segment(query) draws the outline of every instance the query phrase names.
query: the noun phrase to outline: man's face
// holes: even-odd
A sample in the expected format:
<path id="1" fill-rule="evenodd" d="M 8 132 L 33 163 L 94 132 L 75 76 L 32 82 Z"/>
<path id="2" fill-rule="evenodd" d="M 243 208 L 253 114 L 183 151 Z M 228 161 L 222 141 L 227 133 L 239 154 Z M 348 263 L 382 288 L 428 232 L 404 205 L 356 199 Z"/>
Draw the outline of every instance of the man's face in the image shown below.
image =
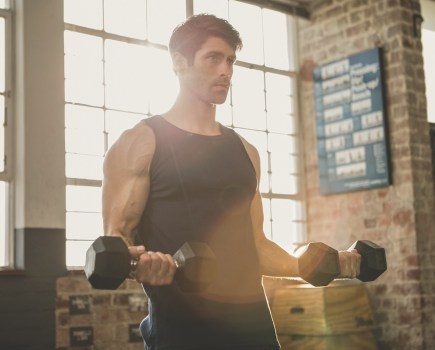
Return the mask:
<path id="1" fill-rule="evenodd" d="M 184 91 L 193 95 L 205 103 L 212 104 L 221 104 L 225 102 L 228 93 L 233 72 L 233 65 L 236 59 L 235 51 L 224 39 L 217 37 L 210 37 L 207 40 L 196 53 L 192 64 L 187 66 L 184 72 L 179 75 L 180 79 L 181 87 Z"/>

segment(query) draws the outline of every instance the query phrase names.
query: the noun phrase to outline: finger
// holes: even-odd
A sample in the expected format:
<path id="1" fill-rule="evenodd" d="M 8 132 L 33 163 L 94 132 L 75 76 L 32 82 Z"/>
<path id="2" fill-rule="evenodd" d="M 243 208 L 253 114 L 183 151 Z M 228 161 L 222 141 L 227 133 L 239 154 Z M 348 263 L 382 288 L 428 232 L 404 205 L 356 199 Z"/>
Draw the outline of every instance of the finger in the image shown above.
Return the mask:
<path id="1" fill-rule="evenodd" d="M 148 283 L 151 274 L 151 270 L 152 260 L 151 255 L 147 252 L 139 256 L 137 261 L 136 272 L 136 280 L 140 283 Z"/>
<path id="2" fill-rule="evenodd" d="M 345 278 L 355 278 L 356 276 L 357 264 L 357 257 L 358 255 L 350 251 L 341 251 L 339 255 L 340 265 L 340 277 Z"/>
<path id="3" fill-rule="evenodd" d="M 151 277 L 157 274 L 159 271 L 161 267 L 161 260 L 158 254 L 158 253 L 150 251 L 145 254 L 148 256 L 149 260 L 149 266 L 148 264 L 149 270 L 148 269 L 150 276 Z"/>
<path id="4" fill-rule="evenodd" d="M 176 265 L 174 260 L 172 256 L 168 254 L 158 253 L 156 253 L 160 259 L 160 266 L 159 270 L 155 276 L 155 283 L 159 284 L 160 285 L 168 285 L 172 283 L 173 282 L 176 270 Z"/>
<path id="5" fill-rule="evenodd" d="M 175 274 L 176 271 L 178 266 L 177 265 L 176 261 L 175 260 L 171 255 L 167 254 L 165 255 L 169 261 L 170 265 L 170 272 L 173 274 Z"/>
<path id="6" fill-rule="evenodd" d="M 171 269 L 171 262 L 172 258 L 170 259 L 169 260 L 168 255 L 161 253 L 156 253 L 156 254 L 160 259 L 160 265 L 155 277 L 156 278 L 156 282 L 160 284 L 169 284 L 172 282 Z"/>
<path id="7" fill-rule="evenodd" d="M 173 281 L 176 270 L 176 265 L 174 259 L 170 255 L 157 252 L 147 251 L 146 253 L 141 255 L 138 261 L 136 276 L 136 280 L 141 283 L 147 283 L 151 285 L 167 285 L 172 283 Z"/>
<path id="8" fill-rule="evenodd" d="M 356 278 L 357 277 L 359 273 L 358 274 L 359 264 L 358 260 L 359 254 L 356 252 L 352 251 L 351 254 L 352 254 L 351 258 L 352 270 L 352 278 Z"/>
<path id="9" fill-rule="evenodd" d="M 360 267 L 361 256 L 360 255 L 356 249 L 354 249 L 350 251 L 351 274 L 352 278 L 356 278 L 359 275 Z"/>
<path id="10" fill-rule="evenodd" d="M 361 271 L 361 259 L 362 259 L 360 254 L 358 254 L 357 257 L 357 262 L 356 277 L 358 277 L 360 275 Z"/>
<path id="11" fill-rule="evenodd" d="M 145 247 L 142 245 L 138 246 L 132 246 L 128 247 L 129 252 L 131 257 L 134 259 L 138 259 L 141 255 L 145 253 Z"/>
<path id="12" fill-rule="evenodd" d="M 163 253 L 157 252 L 153 252 L 151 255 L 151 267 L 149 273 L 149 280 L 152 285 L 166 285 L 172 282 L 168 276 L 169 268 L 169 262 Z"/>
<path id="13" fill-rule="evenodd" d="M 157 252 L 152 254 L 152 271 L 150 271 L 150 283 L 154 285 L 167 285 L 172 283 L 174 278 L 176 268 L 174 260 L 170 255 Z"/>
<path id="14" fill-rule="evenodd" d="M 173 282 L 177 267 L 176 263 L 174 259 L 171 255 L 167 254 L 165 254 L 164 257 L 167 262 L 167 267 L 166 282 L 169 284 Z"/>

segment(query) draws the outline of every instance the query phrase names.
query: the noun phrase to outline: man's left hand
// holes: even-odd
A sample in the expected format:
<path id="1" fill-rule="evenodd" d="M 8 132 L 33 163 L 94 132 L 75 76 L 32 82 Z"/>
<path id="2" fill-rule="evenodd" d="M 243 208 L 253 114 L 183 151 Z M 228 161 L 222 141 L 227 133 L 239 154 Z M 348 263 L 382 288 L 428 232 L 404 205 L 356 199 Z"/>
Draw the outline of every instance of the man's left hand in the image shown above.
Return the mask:
<path id="1" fill-rule="evenodd" d="M 339 278 L 356 278 L 360 273 L 361 256 L 356 249 L 354 249 L 347 251 L 339 251 L 338 256 L 339 254 L 340 273 Z"/>

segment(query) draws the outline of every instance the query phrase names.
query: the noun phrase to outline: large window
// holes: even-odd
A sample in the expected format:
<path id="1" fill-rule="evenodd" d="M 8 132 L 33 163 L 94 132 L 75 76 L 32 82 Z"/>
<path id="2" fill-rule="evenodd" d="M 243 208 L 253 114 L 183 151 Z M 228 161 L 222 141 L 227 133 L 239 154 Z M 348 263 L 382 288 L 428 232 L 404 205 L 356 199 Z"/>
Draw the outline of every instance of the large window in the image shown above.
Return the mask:
<path id="1" fill-rule="evenodd" d="M 433 63 L 435 60 L 435 49 L 434 45 L 435 41 L 435 2 L 425 0 L 421 2 L 422 8 L 422 14 L 424 19 L 422 31 L 422 39 L 424 63 L 425 76 L 426 90 L 427 108 L 428 122 L 435 124 L 435 68 Z"/>
<path id="2" fill-rule="evenodd" d="M 9 219 L 11 217 L 9 196 L 11 175 L 11 133 L 10 129 L 12 124 L 11 85 L 11 15 L 9 10 L 9 2 L 5 0 L 0 1 L 0 269 L 12 267 L 13 263 L 12 234 L 12 226 Z"/>
<path id="3" fill-rule="evenodd" d="M 295 90 L 296 80 L 293 45 L 294 27 L 292 17 L 234 0 L 198 0 L 192 1 L 154 0 L 65 0 L 65 112 L 67 197 L 67 266 L 83 266 L 85 251 L 93 239 L 102 234 L 101 199 L 102 166 L 104 154 L 124 130 L 131 127 L 140 120 L 167 110 L 176 96 L 178 84 L 171 65 L 167 44 L 172 29 L 190 13 L 208 12 L 227 19 L 240 31 L 245 46 L 238 56 L 230 95 L 226 103 L 218 108 L 218 121 L 235 129 L 258 148 L 262 163 L 262 181 L 260 187 L 263 198 L 265 217 L 264 230 L 269 237 L 285 248 L 291 250 L 293 245 L 304 239 L 305 225 L 301 188 L 300 160 Z"/>

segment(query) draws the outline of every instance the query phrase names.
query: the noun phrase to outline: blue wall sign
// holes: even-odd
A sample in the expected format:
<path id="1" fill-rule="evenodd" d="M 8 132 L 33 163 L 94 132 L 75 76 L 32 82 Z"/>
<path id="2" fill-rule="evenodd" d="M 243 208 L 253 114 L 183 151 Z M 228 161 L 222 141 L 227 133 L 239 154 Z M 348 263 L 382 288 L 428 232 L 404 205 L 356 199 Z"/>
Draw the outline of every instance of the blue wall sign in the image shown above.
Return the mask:
<path id="1" fill-rule="evenodd" d="M 329 194 L 389 186 L 391 182 L 383 93 L 381 54 L 380 48 L 376 48 L 317 67 L 313 72 L 317 135 L 318 162 L 321 194 Z"/>

